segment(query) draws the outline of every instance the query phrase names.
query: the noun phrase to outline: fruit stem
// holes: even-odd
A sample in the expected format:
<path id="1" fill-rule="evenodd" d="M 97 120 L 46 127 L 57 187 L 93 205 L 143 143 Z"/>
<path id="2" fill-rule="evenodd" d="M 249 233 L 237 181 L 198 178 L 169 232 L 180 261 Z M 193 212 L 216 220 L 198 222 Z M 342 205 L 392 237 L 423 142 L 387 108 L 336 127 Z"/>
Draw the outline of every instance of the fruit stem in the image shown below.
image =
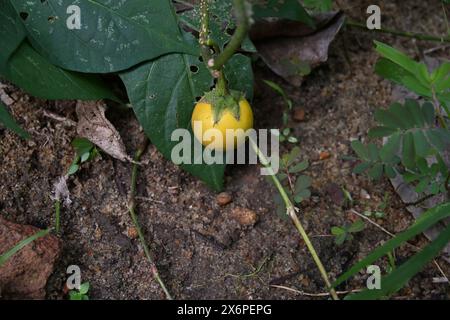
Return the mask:
<path id="1" fill-rule="evenodd" d="M 160 276 L 150 250 L 147 244 L 136 214 L 135 195 L 136 191 L 137 179 L 138 167 L 140 159 L 143 154 L 147 148 L 149 143 L 148 137 L 144 136 L 143 140 L 137 150 L 135 154 L 134 159 L 132 170 L 131 183 L 130 191 L 128 203 L 128 207 L 130 214 L 132 220 L 136 229 L 142 246 L 145 254 L 150 264 L 153 276 L 157 281 L 161 288 L 164 292 L 168 301 L 173 299 Z"/>
<path id="2" fill-rule="evenodd" d="M 286 208 L 286 213 L 291 219 L 300 235 L 303 239 L 316 265 L 319 270 L 324 281 L 331 295 L 334 300 L 339 300 L 336 291 L 332 287 L 329 278 L 328 274 L 319 257 L 315 249 L 302 224 L 296 213 L 299 209 L 295 207 L 286 192 L 269 163 L 267 158 L 265 156 L 260 150 L 257 144 L 254 140 L 250 138 L 250 143 L 253 149 L 257 155 L 261 162 L 267 169 L 273 182 L 278 190 L 285 204 Z"/>
<path id="3" fill-rule="evenodd" d="M 224 71 L 218 71 L 220 72 L 218 80 L 216 86 L 218 94 L 224 96 L 228 94 L 229 93 L 228 88 L 228 84 L 223 72 Z"/>
<path id="4" fill-rule="evenodd" d="M 237 27 L 230 41 L 223 51 L 222 53 L 219 48 L 209 37 L 210 32 L 209 27 L 209 0 L 200 0 L 200 8 L 201 24 L 199 36 L 199 42 L 201 49 L 201 54 L 204 62 L 214 76 L 217 80 L 216 88 L 220 95 L 226 95 L 229 93 L 228 88 L 228 84 L 223 71 L 223 67 L 227 62 L 241 46 L 243 40 L 244 40 L 248 33 L 250 23 L 245 0 L 234 0 L 233 8 L 235 10 L 237 22 Z M 219 56 L 214 59 L 212 52 Z"/>
<path id="5" fill-rule="evenodd" d="M 223 51 L 214 61 L 213 70 L 221 70 L 226 63 L 234 54 L 241 46 L 242 43 L 248 33 L 250 25 L 250 20 L 249 13 L 246 7 L 247 5 L 245 0 L 234 0 L 233 5 L 234 11 L 235 9 L 237 27 L 230 41 Z"/>

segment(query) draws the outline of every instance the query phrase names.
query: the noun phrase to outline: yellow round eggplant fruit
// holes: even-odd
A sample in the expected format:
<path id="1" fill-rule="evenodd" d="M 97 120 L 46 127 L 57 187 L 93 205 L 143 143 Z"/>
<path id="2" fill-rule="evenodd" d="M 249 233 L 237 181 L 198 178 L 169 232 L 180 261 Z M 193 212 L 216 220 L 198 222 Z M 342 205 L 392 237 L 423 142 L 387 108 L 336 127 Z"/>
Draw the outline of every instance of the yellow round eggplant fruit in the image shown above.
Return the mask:
<path id="1" fill-rule="evenodd" d="M 224 151 L 231 148 L 236 148 L 245 141 L 245 131 L 253 127 L 253 114 L 252 109 L 249 103 L 246 99 L 242 98 L 239 101 L 239 119 L 235 117 L 235 116 L 231 110 L 225 108 L 221 113 L 219 121 L 214 122 L 214 112 L 211 103 L 201 101 L 196 104 L 192 115 L 191 122 L 194 134 L 197 140 L 201 142 L 206 147 Z M 231 132 L 234 136 L 234 142 L 227 142 L 227 129 L 232 130 Z M 215 139 L 220 132 L 222 138 Z M 208 130 L 210 129 L 217 129 L 215 130 Z"/>

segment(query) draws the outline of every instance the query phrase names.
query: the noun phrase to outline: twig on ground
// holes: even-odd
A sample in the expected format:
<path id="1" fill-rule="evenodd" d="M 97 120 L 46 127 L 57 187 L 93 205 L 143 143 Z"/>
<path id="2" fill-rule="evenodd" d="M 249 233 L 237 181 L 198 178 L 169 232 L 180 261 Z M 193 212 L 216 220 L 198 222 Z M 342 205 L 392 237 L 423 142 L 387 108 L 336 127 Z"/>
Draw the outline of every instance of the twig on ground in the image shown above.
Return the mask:
<path id="1" fill-rule="evenodd" d="M 45 110 L 43 110 L 42 114 L 46 117 L 54 120 L 59 122 L 63 122 L 65 124 L 69 126 L 76 126 L 77 124 L 76 122 L 70 119 L 59 115 L 49 111 Z"/>
<path id="2" fill-rule="evenodd" d="M 353 209 L 352 209 L 349 211 L 356 215 L 364 219 L 384 232 L 390 236 L 392 237 L 396 236 L 394 234 L 390 232 L 386 229 L 372 220 L 366 216 L 360 213 Z"/>
<path id="3" fill-rule="evenodd" d="M 166 203 L 162 201 L 156 200 L 150 197 L 147 197 L 135 196 L 136 201 L 137 200 L 141 200 L 143 201 L 156 203 L 161 204 L 166 204 Z"/>
<path id="4" fill-rule="evenodd" d="M 272 287 L 286 290 L 303 296 L 314 297 L 326 297 L 331 295 L 331 293 L 330 292 L 318 293 L 311 293 L 302 291 L 284 286 L 278 285 L 269 285 Z M 342 291 L 336 291 L 337 296 L 338 295 L 345 295 L 345 294 L 361 292 L 364 289 L 354 289 L 356 290 Z"/>

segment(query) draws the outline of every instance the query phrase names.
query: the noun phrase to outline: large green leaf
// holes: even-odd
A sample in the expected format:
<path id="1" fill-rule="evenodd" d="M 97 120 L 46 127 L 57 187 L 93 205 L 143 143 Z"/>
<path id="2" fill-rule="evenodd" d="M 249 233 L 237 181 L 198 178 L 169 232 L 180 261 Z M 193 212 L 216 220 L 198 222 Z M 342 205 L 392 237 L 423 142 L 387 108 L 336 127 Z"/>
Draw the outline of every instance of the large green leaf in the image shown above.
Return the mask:
<path id="1" fill-rule="evenodd" d="M 107 85 L 97 76 L 78 73 L 64 70 L 55 66 L 50 63 L 33 49 L 25 39 L 25 30 L 14 9 L 7 0 L 0 0 L 0 42 L 2 49 L 0 52 L 0 75 L 23 89 L 34 96 L 47 99 L 73 99 L 90 100 L 106 98 L 118 100 Z"/>
<path id="2" fill-rule="evenodd" d="M 14 9 L 9 2 L 9 0 L 0 0 L 0 42 L 1 46 L 0 55 L 0 73 L 5 70 L 8 61 L 10 57 L 13 53 L 19 46 L 26 37 L 26 32 L 19 18 Z"/>
<path id="3" fill-rule="evenodd" d="M 121 73 L 120 76 L 126 87 L 128 95 L 138 119 L 148 136 L 158 149 L 167 159 L 171 159 L 172 148 L 179 143 L 171 141 L 172 132 L 178 128 L 191 129 L 190 121 L 195 102 L 213 87 L 213 78 L 199 57 L 183 54 L 169 54 Z M 230 83 L 230 88 L 247 92 L 250 96 L 253 92 L 252 81 L 253 77 L 250 63 L 247 57 L 240 55 L 235 55 L 225 67 L 225 74 Z M 217 164 L 213 165 L 195 164 L 194 154 L 192 151 L 192 164 L 186 164 L 180 165 L 183 169 L 200 178 L 215 190 L 223 189 L 223 178 L 225 165 Z M 195 140 L 192 133 L 192 145 Z M 195 41 L 191 36 L 189 41 Z"/>
<path id="4" fill-rule="evenodd" d="M 436 239 L 402 265 L 386 276 L 381 278 L 381 288 L 378 290 L 371 290 L 367 289 L 361 292 L 347 296 L 346 299 L 351 300 L 369 300 L 385 298 L 390 296 L 394 293 L 402 288 L 412 277 L 423 269 L 425 265 L 433 259 L 447 245 L 450 240 L 450 225 L 448 225 L 440 234 Z"/>
<path id="5" fill-rule="evenodd" d="M 225 67 L 225 75 L 229 83 L 229 88 L 235 90 L 240 91 L 245 93 L 246 98 L 249 100 L 253 100 L 253 89 L 254 79 L 252 70 L 251 59 L 243 54 L 235 54 L 227 63 Z"/>
<path id="6" fill-rule="evenodd" d="M 151 141 L 166 158 L 170 160 L 172 149 L 178 143 L 171 141 L 172 132 L 179 128 L 190 129 L 190 119 L 197 97 L 201 97 L 213 84 L 212 79 L 207 69 L 197 57 L 180 54 L 170 54 L 144 64 L 120 75 L 127 89 L 128 95 L 138 119 Z M 217 190 L 222 188 L 225 165 L 185 164 L 182 168 L 203 180 L 211 187 Z"/>
<path id="7" fill-rule="evenodd" d="M 342 275 L 333 283 L 333 287 L 335 287 L 342 283 L 361 270 L 393 250 L 410 239 L 431 227 L 440 221 L 450 216 L 450 203 L 445 203 L 427 211 L 407 230 L 395 236 L 395 237 L 376 249 L 365 258 L 357 263 Z"/>
<path id="8" fill-rule="evenodd" d="M 114 95 L 109 87 L 97 75 L 83 74 L 62 69 L 51 64 L 43 57 L 39 54 L 25 41 L 21 45 L 10 59 L 6 69 L 1 75 L 35 97 L 52 100 L 53 99 L 69 99 L 92 100 L 106 98 L 118 101 L 118 98 Z"/>
<path id="9" fill-rule="evenodd" d="M 0 101 L 0 124 L 2 124 L 7 128 L 18 134 L 21 137 L 25 139 L 29 138 L 30 135 L 17 124 L 15 120 L 8 112 L 5 105 Z"/>
<path id="10" fill-rule="evenodd" d="M 30 0 L 26 1 L 11 1 L 17 12 L 23 19 L 33 46 L 42 54 L 50 59 L 52 63 L 67 69 L 84 72 L 106 73 L 125 69 L 145 60 L 149 60 L 170 52 L 182 52 L 193 53 L 197 51 L 195 47 L 184 42 L 181 36 L 171 1 L 167 0 L 132 0 L 122 1 L 100 0 L 74 1 L 70 0 Z M 77 5 L 80 9 L 81 29 L 69 29 L 67 25 L 67 19 L 72 15 L 67 13 L 70 5 Z"/>

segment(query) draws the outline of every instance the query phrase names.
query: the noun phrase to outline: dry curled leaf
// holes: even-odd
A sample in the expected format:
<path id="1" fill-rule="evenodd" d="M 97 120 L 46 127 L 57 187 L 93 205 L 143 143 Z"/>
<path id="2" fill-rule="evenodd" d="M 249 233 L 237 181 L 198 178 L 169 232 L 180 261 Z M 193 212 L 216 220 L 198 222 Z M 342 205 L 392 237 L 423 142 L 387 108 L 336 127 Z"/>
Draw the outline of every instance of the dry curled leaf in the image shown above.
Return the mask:
<path id="1" fill-rule="evenodd" d="M 77 101 L 76 111 L 78 118 L 77 133 L 82 137 L 86 138 L 96 145 L 105 152 L 111 156 L 121 161 L 131 161 L 131 158 L 126 154 L 126 150 L 120 135 L 115 128 L 105 116 L 106 104 L 100 100 L 98 101 Z"/>
<path id="2" fill-rule="evenodd" d="M 342 13 L 334 13 L 330 20 L 330 14 L 321 16 L 322 23 L 317 24 L 322 26 L 314 31 L 310 28 L 299 22 L 280 20 L 275 20 L 265 21 L 260 30 L 254 29 L 252 39 L 256 41 L 255 45 L 263 60 L 271 70 L 292 84 L 297 86 L 301 84 L 304 76 L 310 73 L 310 71 L 328 59 L 328 50 L 329 46 L 344 23 L 345 18 Z"/>
<path id="3" fill-rule="evenodd" d="M 67 176 L 60 176 L 58 180 L 54 185 L 53 195 L 51 196 L 52 200 L 58 201 L 62 201 L 66 205 L 70 205 L 72 202 L 70 198 L 70 193 L 67 186 Z"/>

